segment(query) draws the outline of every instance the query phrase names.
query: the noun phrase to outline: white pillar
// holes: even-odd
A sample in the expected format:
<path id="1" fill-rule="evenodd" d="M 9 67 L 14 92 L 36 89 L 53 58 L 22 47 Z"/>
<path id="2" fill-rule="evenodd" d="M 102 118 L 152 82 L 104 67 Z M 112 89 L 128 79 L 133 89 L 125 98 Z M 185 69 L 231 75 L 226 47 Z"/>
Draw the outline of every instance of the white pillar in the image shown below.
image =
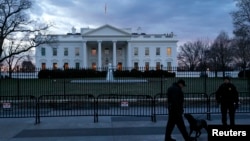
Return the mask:
<path id="1" fill-rule="evenodd" d="M 113 67 L 117 68 L 116 67 L 117 63 L 116 62 L 116 41 L 113 41 Z"/>
<path id="2" fill-rule="evenodd" d="M 86 43 L 88 42 L 84 41 L 83 42 L 83 67 L 86 68 L 88 67 L 87 62 L 87 47 Z"/>
<path id="3" fill-rule="evenodd" d="M 100 70 L 102 66 L 101 52 L 101 45 L 102 41 L 98 41 L 98 69 Z"/>
<path id="4" fill-rule="evenodd" d="M 130 70 L 131 66 L 132 68 L 131 63 L 131 54 L 132 56 L 131 47 L 131 42 L 130 41 L 126 41 L 128 42 L 127 49 L 127 66 Z"/>

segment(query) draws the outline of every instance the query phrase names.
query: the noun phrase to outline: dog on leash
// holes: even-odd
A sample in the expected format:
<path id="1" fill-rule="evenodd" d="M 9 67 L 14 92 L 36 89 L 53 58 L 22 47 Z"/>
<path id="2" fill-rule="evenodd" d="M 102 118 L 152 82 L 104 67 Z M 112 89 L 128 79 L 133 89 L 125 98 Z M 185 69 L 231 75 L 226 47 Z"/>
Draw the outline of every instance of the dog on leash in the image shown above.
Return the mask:
<path id="1" fill-rule="evenodd" d="M 204 128 L 207 132 L 207 124 L 206 120 L 202 119 L 198 119 L 194 118 L 191 114 L 184 114 L 184 116 L 187 120 L 190 126 L 190 129 L 189 136 L 191 136 L 194 130 L 196 132 L 195 134 L 195 138 L 198 138 L 201 134 L 201 129 L 202 129 Z"/>

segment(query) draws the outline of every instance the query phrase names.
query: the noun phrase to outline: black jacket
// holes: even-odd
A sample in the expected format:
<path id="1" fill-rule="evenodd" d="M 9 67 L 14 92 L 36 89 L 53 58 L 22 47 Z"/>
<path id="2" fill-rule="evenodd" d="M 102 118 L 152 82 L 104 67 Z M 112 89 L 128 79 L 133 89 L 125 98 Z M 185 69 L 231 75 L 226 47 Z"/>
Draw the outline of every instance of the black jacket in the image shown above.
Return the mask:
<path id="1" fill-rule="evenodd" d="M 182 114 L 184 110 L 183 109 L 184 95 L 182 90 L 180 86 L 176 83 L 175 83 L 170 87 L 169 87 L 167 92 L 168 102 L 168 108 L 170 115 L 171 113 L 178 114 Z"/>
<path id="2" fill-rule="evenodd" d="M 239 101 L 239 95 L 237 90 L 235 86 L 231 83 L 223 83 L 223 85 L 222 83 L 216 92 L 216 100 L 218 103 L 225 104 L 231 104 L 236 103 L 236 105 Z"/>

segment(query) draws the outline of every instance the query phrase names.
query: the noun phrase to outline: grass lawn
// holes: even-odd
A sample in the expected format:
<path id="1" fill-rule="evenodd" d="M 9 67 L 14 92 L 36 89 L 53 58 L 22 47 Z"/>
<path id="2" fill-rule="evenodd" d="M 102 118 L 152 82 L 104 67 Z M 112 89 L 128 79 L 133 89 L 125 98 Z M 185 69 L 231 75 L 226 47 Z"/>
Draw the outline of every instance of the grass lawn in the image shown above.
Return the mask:
<path id="1" fill-rule="evenodd" d="M 100 94 L 133 94 L 140 95 L 138 94 L 147 95 L 151 95 L 153 96 L 160 92 L 166 93 L 168 87 L 172 85 L 172 83 L 176 81 L 181 78 L 164 78 L 161 82 L 161 78 L 142 78 L 147 80 L 149 82 L 143 83 L 71 83 L 71 80 L 76 80 L 74 79 L 23 79 L 0 79 L 0 95 L 3 96 L 32 95 L 36 96 L 45 95 L 52 95 L 75 94 L 92 94 L 96 96 Z M 223 81 L 221 78 L 182 78 L 186 81 L 187 87 L 184 88 L 184 92 L 189 93 L 207 93 L 208 95 L 214 92 Z M 236 78 L 231 80 L 236 86 L 239 92 L 244 92 L 248 91 L 248 87 L 250 82 L 250 80 L 244 79 L 240 79 Z M 132 78 L 135 79 L 140 79 L 138 78 Z"/>

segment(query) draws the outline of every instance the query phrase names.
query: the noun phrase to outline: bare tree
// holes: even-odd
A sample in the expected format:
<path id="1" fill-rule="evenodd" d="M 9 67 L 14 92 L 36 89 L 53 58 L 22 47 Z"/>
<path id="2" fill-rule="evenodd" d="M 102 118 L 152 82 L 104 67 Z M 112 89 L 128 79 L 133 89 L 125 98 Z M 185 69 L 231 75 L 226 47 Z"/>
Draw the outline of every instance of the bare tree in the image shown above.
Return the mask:
<path id="1" fill-rule="evenodd" d="M 211 47 L 207 52 L 207 66 L 208 66 L 210 71 L 214 71 L 215 75 L 216 78 L 218 75 L 219 63 L 218 58 L 215 53 L 214 49 L 212 48 L 212 44 Z"/>
<path id="2" fill-rule="evenodd" d="M 3 63 L 0 63 L 0 74 L 1 74 L 2 68 L 4 65 Z M 0 76 L 1 79 L 1 75 Z"/>
<path id="3" fill-rule="evenodd" d="M 229 64 L 232 62 L 234 53 L 233 54 L 232 44 L 231 40 L 226 32 L 222 31 L 217 37 L 214 41 L 209 52 L 211 58 L 215 59 L 216 63 L 218 64 L 218 68 L 222 70 L 223 72 L 223 78 L 225 75 L 225 71 Z"/>
<path id="4" fill-rule="evenodd" d="M 31 0 L 0 0 L 0 62 L 2 62 L 6 59 L 16 55 L 27 51 L 34 47 L 36 47 L 42 44 L 53 42 L 52 36 L 44 36 L 50 25 L 39 23 L 29 18 L 27 10 L 31 8 L 32 4 Z M 13 39 L 14 39 L 19 42 L 20 46 L 19 49 L 18 49 L 13 52 L 9 54 L 4 54 L 5 50 L 8 50 L 8 47 L 4 47 L 5 43 Z"/>
<path id="5" fill-rule="evenodd" d="M 248 35 L 246 34 L 244 30 L 243 31 L 239 30 L 234 34 L 236 35 L 233 40 L 233 44 L 235 47 L 235 62 L 240 65 L 240 66 L 244 71 L 250 63 L 250 39 Z"/>
<path id="6" fill-rule="evenodd" d="M 250 1 L 248 0 L 235 0 L 236 2 L 236 7 L 239 8 L 235 11 L 231 13 L 232 15 L 234 27 L 234 36 L 235 34 L 234 41 L 234 45 L 236 48 L 236 53 L 235 51 L 236 56 L 235 61 L 244 69 L 246 69 L 247 66 L 250 62 Z"/>
<path id="7" fill-rule="evenodd" d="M 236 6 L 238 9 L 238 10 L 231 13 L 232 14 L 233 22 L 235 29 L 235 31 L 240 30 L 244 30 L 244 32 L 248 35 L 250 35 L 250 1 L 248 0 L 235 0 L 236 2 Z"/>
<path id="8" fill-rule="evenodd" d="M 32 61 L 32 56 L 31 58 L 30 54 L 26 54 L 28 55 L 25 55 L 25 57 L 21 64 L 21 70 L 24 72 L 34 72 L 35 70 L 35 66 L 33 62 Z"/>
<path id="9" fill-rule="evenodd" d="M 13 55 L 9 57 L 4 60 L 6 63 L 8 67 L 9 78 L 12 78 L 12 75 L 13 71 L 17 71 L 19 70 L 19 66 L 18 65 L 25 57 L 26 56 L 22 54 L 24 53 L 19 53 L 21 54 Z M 19 44 L 15 44 L 15 41 L 12 41 L 8 42 L 8 45 L 4 45 L 4 56 L 9 56 L 7 55 L 12 54 L 18 50 L 19 50 L 20 46 Z"/>
<path id="10" fill-rule="evenodd" d="M 193 42 L 188 42 L 181 46 L 180 47 L 180 52 L 177 57 L 179 62 L 185 67 L 187 67 L 191 70 L 195 70 L 198 69 L 204 65 L 207 57 L 206 54 L 206 50 L 208 50 L 209 46 L 208 42 L 200 39 Z"/>

